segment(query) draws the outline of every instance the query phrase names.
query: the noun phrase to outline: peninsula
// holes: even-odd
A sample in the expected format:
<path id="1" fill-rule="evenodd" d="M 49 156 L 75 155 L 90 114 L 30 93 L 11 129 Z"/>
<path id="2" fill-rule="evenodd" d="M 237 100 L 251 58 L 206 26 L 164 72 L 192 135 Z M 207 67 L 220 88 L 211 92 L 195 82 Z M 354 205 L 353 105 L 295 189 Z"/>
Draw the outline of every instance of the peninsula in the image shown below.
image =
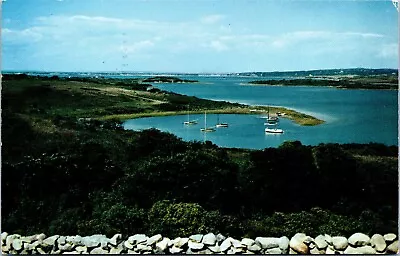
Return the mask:
<path id="1" fill-rule="evenodd" d="M 157 116 L 178 115 L 187 114 L 187 105 L 190 104 L 191 114 L 202 113 L 206 110 L 210 113 L 229 114 L 267 114 L 267 106 L 252 106 L 222 101 L 215 101 L 163 91 L 143 82 L 161 81 L 160 77 L 150 78 L 144 80 L 136 79 L 92 78 L 72 78 L 28 76 L 24 74 L 18 75 L 3 75 L 5 85 L 4 92 L 26 89 L 37 96 L 38 102 L 32 105 L 29 112 L 45 113 L 50 116 L 60 115 L 78 118 L 93 118 L 99 120 L 117 120 L 121 121 L 134 118 Z M 291 120 L 298 124 L 310 126 L 321 124 L 325 121 L 312 116 L 297 112 L 297 111 L 280 107 L 270 107 L 269 111 L 272 116 L 278 112 L 285 113 L 283 117 Z M 39 99 L 43 97 L 57 103 L 48 110 Z M 189 81 L 174 78 L 182 81 Z"/>

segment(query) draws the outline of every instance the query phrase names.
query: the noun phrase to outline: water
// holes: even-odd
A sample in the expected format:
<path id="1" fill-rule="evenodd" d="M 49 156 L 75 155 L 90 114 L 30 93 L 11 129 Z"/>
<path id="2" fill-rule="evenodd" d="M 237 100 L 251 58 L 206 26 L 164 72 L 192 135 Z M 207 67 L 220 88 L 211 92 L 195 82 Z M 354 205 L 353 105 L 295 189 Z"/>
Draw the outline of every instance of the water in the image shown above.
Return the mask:
<path id="1" fill-rule="evenodd" d="M 209 140 L 220 146 L 227 147 L 254 148 L 276 147 L 286 140 L 298 140 L 307 145 L 316 145 L 320 143 L 363 143 L 376 142 L 388 145 L 398 145 L 398 114 L 397 91 L 383 90 L 344 90 L 326 87 L 292 86 L 250 86 L 242 85 L 255 78 L 231 77 L 196 77 L 202 82 L 195 84 L 154 84 L 160 89 L 197 97 L 215 100 L 223 100 L 255 105 L 283 106 L 313 115 L 326 121 L 324 124 L 311 127 L 300 126 L 286 119 L 281 119 L 280 126 L 285 132 L 279 135 L 265 134 L 264 129 L 264 120 L 255 115 L 220 115 L 221 121 L 229 123 L 229 128 L 219 128 L 216 132 L 204 134 L 199 130 L 204 126 L 203 115 L 192 116 L 200 121 L 198 125 L 187 127 L 182 124 L 188 118 L 184 116 L 178 116 L 146 118 L 130 120 L 125 123 L 125 129 L 144 129 L 152 127 L 173 133 L 187 141 L 194 140 Z M 207 115 L 208 125 L 214 125 L 217 119 L 216 115 Z M 193 77 L 182 77 L 188 79 Z"/>

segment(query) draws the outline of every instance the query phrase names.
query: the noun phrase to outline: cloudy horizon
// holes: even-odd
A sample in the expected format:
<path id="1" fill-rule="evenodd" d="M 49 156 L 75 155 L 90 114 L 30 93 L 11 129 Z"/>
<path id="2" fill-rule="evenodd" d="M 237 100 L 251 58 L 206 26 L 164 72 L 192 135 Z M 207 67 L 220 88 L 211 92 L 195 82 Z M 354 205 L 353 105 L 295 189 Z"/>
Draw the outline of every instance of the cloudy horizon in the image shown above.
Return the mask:
<path id="1" fill-rule="evenodd" d="M 10 0 L 2 3 L 2 70 L 73 71 L 127 71 L 178 72 L 186 73 L 275 71 L 354 68 L 398 68 L 398 41 L 397 12 L 390 1 L 290 1 L 286 0 L 256 1 L 171 1 L 144 0 L 131 1 L 117 0 L 113 1 L 89 0 L 82 3 L 77 0 L 40 0 L 34 1 Z"/>

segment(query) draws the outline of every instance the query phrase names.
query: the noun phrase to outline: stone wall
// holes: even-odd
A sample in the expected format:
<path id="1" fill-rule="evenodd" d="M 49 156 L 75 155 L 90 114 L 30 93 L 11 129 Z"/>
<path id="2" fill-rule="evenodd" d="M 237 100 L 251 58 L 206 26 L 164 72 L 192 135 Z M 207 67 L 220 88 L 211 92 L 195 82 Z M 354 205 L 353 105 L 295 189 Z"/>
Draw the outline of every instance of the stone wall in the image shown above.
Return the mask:
<path id="1" fill-rule="evenodd" d="M 339 236 L 320 235 L 314 238 L 301 233 L 297 234 L 290 239 L 285 236 L 279 238 L 271 237 L 258 237 L 254 240 L 247 238 L 239 240 L 230 237 L 226 238 L 222 234 L 215 235 L 211 233 L 205 235 L 199 234 L 193 235 L 187 238 L 176 238 L 171 240 L 158 234 L 150 237 L 142 234 L 137 234 L 123 240 L 121 234 L 116 234 L 111 239 L 103 235 L 95 235 L 83 237 L 79 236 L 64 236 L 56 235 L 48 237 L 44 234 L 25 236 L 3 232 L 1 236 L 2 252 L 12 254 L 260 254 L 386 254 L 396 254 L 399 250 L 399 245 L 397 235 L 392 233 L 383 235 L 375 234 L 371 237 L 361 233 L 354 234 L 348 238 Z"/>

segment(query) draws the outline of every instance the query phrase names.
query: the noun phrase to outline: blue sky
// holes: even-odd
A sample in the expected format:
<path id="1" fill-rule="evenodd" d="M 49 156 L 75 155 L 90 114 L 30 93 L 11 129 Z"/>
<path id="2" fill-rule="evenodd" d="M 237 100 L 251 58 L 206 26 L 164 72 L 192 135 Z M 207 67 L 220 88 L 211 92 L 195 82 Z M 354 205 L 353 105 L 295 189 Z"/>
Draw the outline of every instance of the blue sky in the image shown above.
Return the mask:
<path id="1" fill-rule="evenodd" d="M 370 1 L 308 0 L 134 0 L 2 0 L 2 70 L 73 71 L 144 71 L 167 72 L 231 72 L 300 70 L 361 67 L 370 68 L 398 68 L 398 13 L 390 0 Z"/>

